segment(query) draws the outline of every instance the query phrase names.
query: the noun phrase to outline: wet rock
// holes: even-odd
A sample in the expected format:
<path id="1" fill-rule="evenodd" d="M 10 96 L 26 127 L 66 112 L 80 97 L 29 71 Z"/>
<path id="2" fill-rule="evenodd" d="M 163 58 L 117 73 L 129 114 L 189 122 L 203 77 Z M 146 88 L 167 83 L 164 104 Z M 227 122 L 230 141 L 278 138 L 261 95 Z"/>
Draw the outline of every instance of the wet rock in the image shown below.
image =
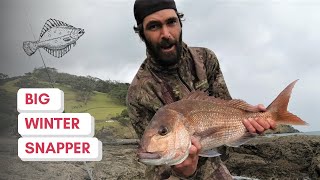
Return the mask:
<path id="1" fill-rule="evenodd" d="M 313 158 L 311 165 L 309 169 L 309 174 L 311 174 L 311 178 L 316 179 L 320 179 L 320 154 L 318 154 L 318 156 Z"/>
<path id="2" fill-rule="evenodd" d="M 254 177 L 260 179 L 283 178 L 304 179 L 315 178 L 315 179 L 319 178 L 319 174 L 317 171 L 317 166 L 319 165 L 320 143 L 320 137 L 318 136 L 291 135 L 290 136 L 266 138 L 268 137 L 254 139 L 248 143 L 237 148 L 227 148 L 227 158 L 225 162 L 230 171 L 234 175 L 241 176 Z"/>

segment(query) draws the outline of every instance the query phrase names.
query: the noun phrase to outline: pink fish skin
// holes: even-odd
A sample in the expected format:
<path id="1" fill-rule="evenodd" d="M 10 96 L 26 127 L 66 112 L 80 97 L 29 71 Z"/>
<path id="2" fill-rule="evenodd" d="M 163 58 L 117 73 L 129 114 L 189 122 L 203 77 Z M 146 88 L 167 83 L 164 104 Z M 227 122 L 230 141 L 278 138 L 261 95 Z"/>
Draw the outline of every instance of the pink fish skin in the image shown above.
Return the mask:
<path id="1" fill-rule="evenodd" d="M 246 142 L 255 137 L 255 135 L 248 132 L 242 122 L 244 119 L 253 118 L 272 119 L 279 124 L 302 125 L 308 124 L 295 115 L 287 111 L 289 99 L 293 88 L 297 80 L 287 86 L 267 108 L 267 111 L 261 113 L 258 109 L 242 100 L 237 99 L 229 100 L 224 100 L 208 96 L 202 92 L 194 92 L 181 100 L 164 106 L 157 111 L 145 131 L 140 143 L 140 147 L 138 151 L 138 157 L 140 162 L 151 165 L 173 165 L 181 163 L 187 158 L 191 144 L 191 137 L 195 137 L 200 141 L 202 148 L 201 156 L 211 157 L 221 155 L 211 149 L 224 145 L 233 146 L 238 146 Z"/>

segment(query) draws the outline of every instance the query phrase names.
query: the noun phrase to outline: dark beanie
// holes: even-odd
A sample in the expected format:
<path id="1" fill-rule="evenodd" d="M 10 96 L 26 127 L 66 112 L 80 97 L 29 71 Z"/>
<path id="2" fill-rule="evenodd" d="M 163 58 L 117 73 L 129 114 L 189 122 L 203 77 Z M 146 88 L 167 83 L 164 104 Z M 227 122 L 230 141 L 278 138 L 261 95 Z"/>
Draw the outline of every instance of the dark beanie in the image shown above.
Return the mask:
<path id="1" fill-rule="evenodd" d="M 165 9 L 173 9 L 177 11 L 176 7 L 175 2 L 174 0 L 136 0 L 134 6 L 134 14 L 137 24 L 138 25 L 142 23 L 144 18 L 149 15 L 157 11 Z"/>

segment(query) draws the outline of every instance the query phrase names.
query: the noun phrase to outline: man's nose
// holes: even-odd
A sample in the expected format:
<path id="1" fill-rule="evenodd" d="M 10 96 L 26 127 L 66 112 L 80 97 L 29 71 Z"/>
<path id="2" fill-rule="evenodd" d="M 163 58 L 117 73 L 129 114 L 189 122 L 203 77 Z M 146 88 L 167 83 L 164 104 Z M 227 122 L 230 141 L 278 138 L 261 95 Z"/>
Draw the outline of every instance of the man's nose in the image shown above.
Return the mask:
<path id="1" fill-rule="evenodd" d="M 163 26 L 161 30 L 161 34 L 162 38 L 169 39 L 171 38 L 171 36 L 169 28 L 167 26 Z"/>

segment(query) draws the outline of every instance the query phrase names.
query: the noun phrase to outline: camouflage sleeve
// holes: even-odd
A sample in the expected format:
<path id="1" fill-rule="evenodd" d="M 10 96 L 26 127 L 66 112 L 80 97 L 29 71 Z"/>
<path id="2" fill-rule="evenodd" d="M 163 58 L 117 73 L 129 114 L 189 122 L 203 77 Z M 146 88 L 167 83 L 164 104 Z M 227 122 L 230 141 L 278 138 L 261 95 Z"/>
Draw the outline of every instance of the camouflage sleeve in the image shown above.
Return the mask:
<path id="1" fill-rule="evenodd" d="M 152 117 L 151 113 L 147 113 L 149 112 L 147 110 L 143 111 L 143 107 L 139 107 L 138 105 L 133 102 L 134 103 L 129 103 L 127 107 L 128 108 L 128 112 L 131 123 L 139 139 L 141 139 L 142 136 L 145 128 L 146 128 L 148 124 L 148 119 L 149 121 Z"/>
<path id="2" fill-rule="evenodd" d="M 145 129 L 150 121 L 154 114 L 154 112 L 148 107 L 140 102 L 139 98 L 138 97 L 142 90 L 138 93 L 134 92 L 129 90 L 127 96 L 127 105 L 129 118 L 133 127 L 134 128 L 139 139 L 141 139 Z M 146 96 L 147 96 L 146 92 L 145 95 Z"/>
<path id="3" fill-rule="evenodd" d="M 209 94 L 213 96 L 218 97 L 225 99 L 232 99 L 224 79 L 222 72 L 220 68 L 219 62 L 216 56 L 212 50 L 206 49 L 206 59 L 205 63 L 208 80 L 209 86 Z"/>
<path id="4" fill-rule="evenodd" d="M 206 180 L 204 179 L 219 180 L 232 180 L 233 178 L 229 171 L 223 163 L 220 158 L 221 157 L 215 157 L 211 158 L 208 158 L 208 160 L 204 162 L 206 163 L 200 167 L 198 170 L 199 171 L 193 179 L 199 179 Z M 198 162 L 201 163 L 201 161 Z"/>
<path id="5" fill-rule="evenodd" d="M 127 105 L 129 117 L 133 127 L 138 135 L 138 136 L 140 140 L 142 136 L 144 131 L 148 124 L 154 114 L 155 113 L 151 111 L 149 106 L 152 102 L 147 103 L 145 99 L 149 99 L 148 96 L 149 96 L 147 92 L 143 92 L 145 91 L 141 88 L 139 91 L 136 91 L 135 87 L 131 87 L 133 88 L 129 88 L 127 96 Z M 147 166 L 146 169 L 145 174 L 145 178 L 155 180 L 166 179 L 170 177 L 174 177 L 171 175 L 171 168 L 167 166 Z"/>

